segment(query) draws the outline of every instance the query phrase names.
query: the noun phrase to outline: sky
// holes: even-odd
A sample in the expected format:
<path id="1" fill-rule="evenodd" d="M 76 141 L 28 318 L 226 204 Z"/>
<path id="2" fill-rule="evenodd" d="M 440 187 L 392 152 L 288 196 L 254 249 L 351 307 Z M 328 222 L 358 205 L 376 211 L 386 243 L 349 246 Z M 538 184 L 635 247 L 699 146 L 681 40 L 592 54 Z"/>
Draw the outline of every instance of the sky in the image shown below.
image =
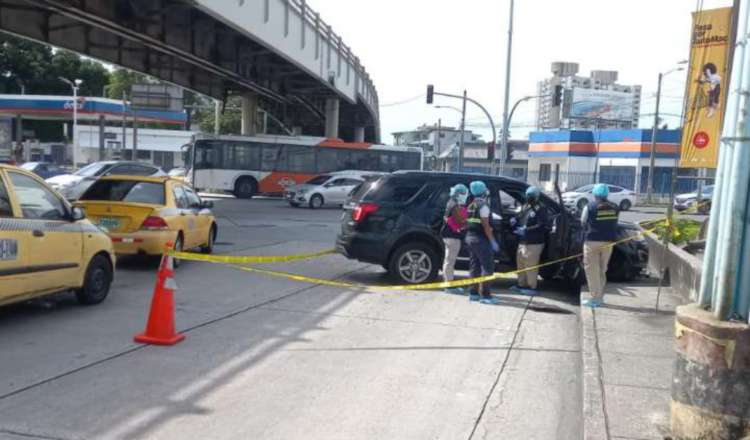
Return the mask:
<path id="1" fill-rule="evenodd" d="M 318 12 L 360 59 L 373 79 L 379 94 L 382 143 L 393 143 L 392 132 L 413 129 L 422 124 L 434 124 L 440 117 L 443 125 L 458 127 L 461 113 L 450 109 L 435 109 L 424 101 L 426 84 L 433 84 L 438 92 L 461 94 L 465 88 L 469 96 L 486 106 L 499 127 L 502 116 L 510 0 L 308 0 L 308 5 Z M 510 98 L 512 103 L 523 96 L 536 94 L 536 82 L 550 76 L 550 64 L 555 61 L 567 61 L 580 63 L 579 73 L 587 77 L 590 70 L 619 70 L 619 84 L 642 85 L 642 116 L 640 126 L 646 128 L 652 127 L 658 73 L 672 69 L 680 61 L 688 58 L 692 11 L 701 6 L 706 9 L 731 5 L 731 0 L 515 0 L 515 6 Z M 685 72 L 676 72 L 664 77 L 661 111 L 670 127 L 678 127 L 685 82 Z M 525 138 L 535 121 L 535 102 L 529 101 L 519 105 L 511 124 L 511 138 Z M 467 112 L 467 127 L 490 139 L 491 131 L 481 110 L 471 107 Z M 436 97 L 436 104 L 460 107 L 461 101 Z"/>

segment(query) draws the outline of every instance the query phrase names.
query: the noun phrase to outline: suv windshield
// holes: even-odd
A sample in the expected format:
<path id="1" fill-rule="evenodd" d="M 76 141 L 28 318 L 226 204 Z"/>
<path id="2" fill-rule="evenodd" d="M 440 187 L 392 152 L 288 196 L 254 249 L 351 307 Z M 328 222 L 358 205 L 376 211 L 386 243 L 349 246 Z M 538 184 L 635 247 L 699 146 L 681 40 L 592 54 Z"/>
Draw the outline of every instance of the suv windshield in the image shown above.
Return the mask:
<path id="1" fill-rule="evenodd" d="M 307 184 L 318 185 L 324 184 L 324 183 L 328 181 L 331 177 L 330 175 L 320 175 L 313 178 L 306 182 Z"/>
<path id="2" fill-rule="evenodd" d="M 126 180 L 97 180 L 83 195 L 79 200 L 104 201 L 117 201 L 161 205 L 165 205 L 165 191 L 163 183 L 145 182 Z"/>
<path id="3" fill-rule="evenodd" d="M 112 165 L 99 162 L 97 162 L 86 166 L 75 172 L 75 175 L 86 177 L 91 177 L 100 175 Z"/>
<path id="4" fill-rule="evenodd" d="M 411 199 L 425 185 L 425 180 L 420 178 L 416 179 L 412 177 L 400 176 L 391 176 L 376 181 L 370 184 L 364 183 L 358 192 L 352 197 L 357 200 L 359 191 L 367 191 L 363 198 L 368 201 L 381 202 L 381 201 L 390 202 L 405 202 Z"/>

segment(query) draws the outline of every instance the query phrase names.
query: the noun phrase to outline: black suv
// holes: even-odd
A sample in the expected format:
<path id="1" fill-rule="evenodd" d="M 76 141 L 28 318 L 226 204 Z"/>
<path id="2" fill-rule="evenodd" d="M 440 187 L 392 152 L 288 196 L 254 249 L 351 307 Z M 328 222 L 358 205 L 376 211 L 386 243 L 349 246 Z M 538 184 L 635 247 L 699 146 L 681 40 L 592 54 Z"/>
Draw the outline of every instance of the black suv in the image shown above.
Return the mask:
<path id="1" fill-rule="evenodd" d="M 364 184 L 353 194 L 350 201 L 344 206 L 345 212 L 342 218 L 342 228 L 336 243 L 337 250 L 349 258 L 382 266 L 400 283 L 424 283 L 435 279 L 442 264 L 443 246 L 439 231 L 442 225 L 444 209 L 452 186 L 461 183 L 467 185 L 474 180 L 483 180 L 491 191 L 492 225 L 502 249 L 496 256 L 496 271 L 504 271 L 516 269 L 517 238 L 511 231 L 510 219 L 519 211 L 528 183 L 505 178 L 479 175 L 408 171 L 394 173 Z M 541 262 L 551 261 L 581 253 L 583 237 L 580 221 L 561 204 L 543 194 L 540 201 L 550 212 L 551 226 Z M 647 266 L 648 250 L 643 240 L 636 239 L 615 245 L 607 276 L 614 279 L 628 280 L 637 277 Z M 559 279 L 568 281 L 571 287 L 578 288 L 585 281 L 580 259 L 572 259 L 561 263 L 543 267 L 539 274 L 545 279 Z M 638 234 L 636 225 L 620 222 L 620 239 Z M 459 263 L 465 263 L 466 257 L 463 249 Z"/>

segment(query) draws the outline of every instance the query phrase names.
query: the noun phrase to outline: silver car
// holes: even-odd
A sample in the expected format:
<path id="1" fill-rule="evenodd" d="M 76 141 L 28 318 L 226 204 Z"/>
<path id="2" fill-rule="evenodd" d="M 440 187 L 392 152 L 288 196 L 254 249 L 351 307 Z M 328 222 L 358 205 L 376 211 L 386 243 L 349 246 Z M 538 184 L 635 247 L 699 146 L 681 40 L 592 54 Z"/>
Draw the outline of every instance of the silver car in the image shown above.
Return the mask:
<path id="1" fill-rule="evenodd" d="M 317 176 L 303 184 L 291 186 L 286 189 L 284 196 L 290 205 L 294 207 L 305 206 L 315 209 L 328 205 L 340 206 L 345 203 L 349 194 L 355 187 L 363 182 L 365 178 L 363 175 L 359 174 L 330 173 Z"/>

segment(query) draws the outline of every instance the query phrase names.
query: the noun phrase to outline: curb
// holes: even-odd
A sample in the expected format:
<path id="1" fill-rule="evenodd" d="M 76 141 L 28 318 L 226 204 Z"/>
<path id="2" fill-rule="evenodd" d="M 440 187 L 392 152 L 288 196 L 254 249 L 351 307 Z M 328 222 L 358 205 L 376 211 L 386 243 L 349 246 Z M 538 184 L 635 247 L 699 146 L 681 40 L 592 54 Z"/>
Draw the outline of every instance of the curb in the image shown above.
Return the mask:
<path id="1" fill-rule="evenodd" d="M 610 440 L 609 436 L 602 378 L 601 361 L 597 336 L 595 311 L 588 307 L 580 305 L 580 313 L 582 348 L 582 362 L 583 376 L 582 380 L 583 390 L 583 420 L 583 440 Z M 582 292 L 581 300 L 585 299 Z"/>

